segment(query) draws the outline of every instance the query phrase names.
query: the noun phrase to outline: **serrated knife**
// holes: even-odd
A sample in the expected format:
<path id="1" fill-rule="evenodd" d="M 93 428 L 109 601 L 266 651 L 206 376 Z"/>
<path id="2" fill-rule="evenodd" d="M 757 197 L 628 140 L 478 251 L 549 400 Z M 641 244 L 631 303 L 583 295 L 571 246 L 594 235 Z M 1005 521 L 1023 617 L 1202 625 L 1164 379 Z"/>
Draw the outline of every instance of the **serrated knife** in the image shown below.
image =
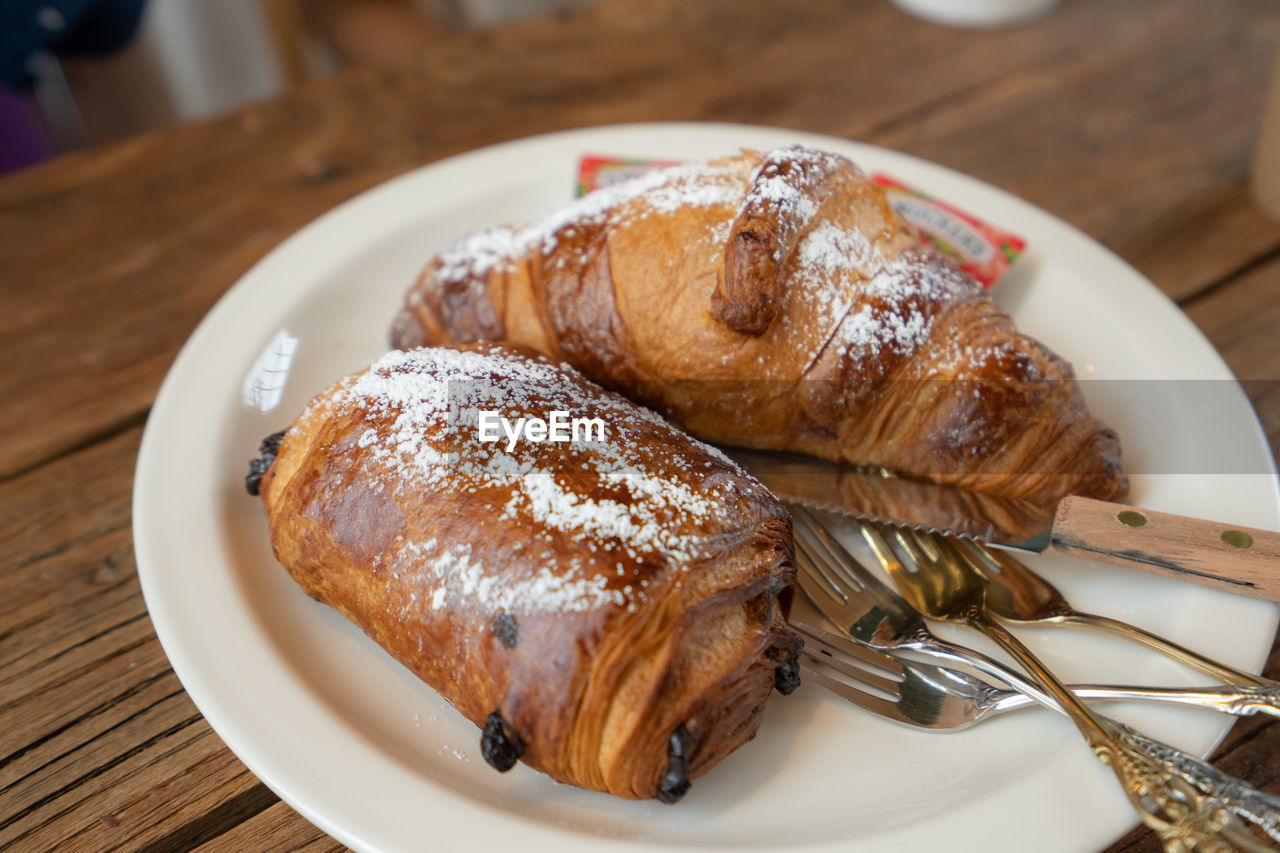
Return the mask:
<path id="1" fill-rule="evenodd" d="M 889 477 L 870 471 L 793 454 L 720 447 L 725 452 L 782 499 L 813 508 L 936 533 L 970 538 L 1009 550 L 1038 553 L 1050 547 L 1085 559 L 1128 567 L 1280 603 L 1280 533 L 1191 518 L 1071 495 L 1053 505 L 996 497 L 905 477 Z"/>

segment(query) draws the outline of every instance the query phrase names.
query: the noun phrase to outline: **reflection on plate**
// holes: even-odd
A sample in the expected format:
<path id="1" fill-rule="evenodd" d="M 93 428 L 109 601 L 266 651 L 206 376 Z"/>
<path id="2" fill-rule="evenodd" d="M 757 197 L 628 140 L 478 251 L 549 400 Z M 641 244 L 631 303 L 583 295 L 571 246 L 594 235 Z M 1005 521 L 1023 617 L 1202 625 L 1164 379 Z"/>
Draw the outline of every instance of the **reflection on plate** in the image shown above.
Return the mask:
<path id="1" fill-rule="evenodd" d="M 559 850 L 807 847 L 822 850 L 982 849 L 1096 850 L 1136 822 L 1114 780 L 1091 756 L 1064 719 L 1033 712 L 953 735 L 912 731 L 869 716 L 810 686 L 770 700 L 761 734 L 702 779 L 678 806 L 629 802 L 556 784 L 523 766 L 499 776 L 480 759 L 477 730 L 337 614 L 307 599 L 272 558 L 260 505 L 243 494 L 242 475 L 262 436 L 284 427 L 314 393 L 384 352 L 387 326 L 407 286 L 432 250 L 477 227 L 532 218 L 571 200 L 578 159 L 585 152 L 684 160 L 797 142 L 838 150 L 870 170 L 883 170 L 1028 237 L 1029 252 L 998 286 L 997 297 L 1027 332 L 1051 344 L 1088 379 L 1230 379 L 1225 365 L 1182 314 L 1143 278 L 1095 243 L 1040 210 L 966 176 L 906 156 L 849 141 L 769 128 L 681 124 L 596 128 L 513 142 L 443 161 L 380 186 L 329 213 L 282 244 L 229 291 L 192 336 L 164 383 L 147 427 L 137 469 L 133 518 L 139 573 L 156 630 L 183 684 L 213 727 L 256 774 L 311 821 L 358 850 L 406 850 L 457 844 Z M 1268 447 L 1243 395 L 1235 388 L 1213 412 L 1173 400 L 1158 410 L 1130 405 L 1120 383 L 1084 382 L 1091 410 L 1122 434 L 1136 504 L 1259 527 L 1276 527 L 1280 504 L 1274 475 L 1169 472 L 1214 470 L 1211 454 L 1228 430 L 1256 471 L 1272 471 Z M 1261 665 L 1277 625 L 1274 605 L 1051 555 L 1035 563 L 1081 607 L 1126 618 L 1246 669 Z M 1190 684 L 1194 677 L 1135 646 L 1071 632 L 1028 631 L 1023 634 L 1068 679 Z M 1203 754 L 1224 734 L 1231 720 L 1193 709 L 1119 707 L 1115 714 L 1182 749 Z"/>

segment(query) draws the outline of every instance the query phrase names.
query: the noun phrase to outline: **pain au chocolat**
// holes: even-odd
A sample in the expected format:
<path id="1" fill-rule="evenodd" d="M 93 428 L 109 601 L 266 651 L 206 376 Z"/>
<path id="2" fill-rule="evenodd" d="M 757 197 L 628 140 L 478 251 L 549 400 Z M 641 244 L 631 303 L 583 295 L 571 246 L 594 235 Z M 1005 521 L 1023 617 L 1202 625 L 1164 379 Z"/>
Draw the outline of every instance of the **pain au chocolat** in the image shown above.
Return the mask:
<path id="1" fill-rule="evenodd" d="M 531 226 L 498 226 L 466 237 L 433 257 L 409 292 L 392 328 L 393 345 L 455 344 L 491 339 L 524 344 L 577 367 L 589 378 L 651 407 L 701 438 L 758 449 L 795 451 L 835 461 L 884 468 L 999 496 L 1050 501 L 1069 493 L 1116 500 L 1128 492 L 1117 436 L 1089 414 L 1070 365 L 1039 342 L 1017 331 L 1010 316 L 949 262 L 922 249 L 912 229 L 891 209 L 881 188 L 845 157 L 795 146 L 658 170 L 593 194 Z"/>
<path id="2" fill-rule="evenodd" d="M 519 760 L 563 782 L 628 798 L 678 799 L 695 779 L 756 734 L 769 692 L 796 686 L 798 639 L 785 624 L 794 585 L 789 516 L 773 495 L 721 454 L 625 399 L 591 384 L 572 368 L 509 347 L 481 346 L 396 351 L 318 395 L 287 430 L 266 440 L 246 482 L 265 504 L 274 554 L 309 595 L 337 609 L 480 728 L 485 760 L 503 771 Z M 520 418 L 603 424 L 564 442 L 530 431 L 520 440 L 485 441 L 480 419 L 487 414 L 518 424 Z"/>

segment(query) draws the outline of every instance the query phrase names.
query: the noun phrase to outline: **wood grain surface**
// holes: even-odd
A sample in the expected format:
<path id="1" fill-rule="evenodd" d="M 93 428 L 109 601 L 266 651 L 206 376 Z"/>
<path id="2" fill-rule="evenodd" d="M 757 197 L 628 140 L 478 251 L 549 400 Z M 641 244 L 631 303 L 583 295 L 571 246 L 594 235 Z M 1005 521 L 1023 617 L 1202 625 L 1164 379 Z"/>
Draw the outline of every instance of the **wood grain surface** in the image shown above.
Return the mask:
<path id="1" fill-rule="evenodd" d="M 129 531 L 132 472 L 142 426 L 168 365 L 202 316 L 239 276 L 289 234 L 336 204 L 408 169 L 475 147 L 530 134 L 602 123 L 685 120 L 770 124 L 864 140 L 935 160 L 1023 196 L 1113 249 L 1182 306 L 1242 379 L 1275 450 L 1280 440 L 1280 228 L 1250 201 L 1249 165 L 1280 27 L 1280 7 L 1271 0 L 1065 0 L 1047 19 L 1009 30 L 963 32 L 912 20 L 883 0 L 607 0 L 579 12 L 449 39 L 407 66 L 353 70 L 208 122 L 147 134 L 110 147 L 78 153 L 0 180 L 0 336 L 7 367 L 0 377 L 0 694 L 0 850 L 333 850 L 341 847 L 281 803 L 222 744 L 183 692 L 155 637 L 138 586 Z M 1238 723 L 1213 758 L 1218 767 L 1280 794 L 1280 727 L 1249 718 Z M 1151 832 L 1135 830 L 1111 850 L 1158 850 Z M 1274 649 L 1265 673 L 1280 678 L 1280 657 Z"/>
<path id="2" fill-rule="evenodd" d="M 1069 495 L 1058 504 L 1052 526 L 1052 544 L 1055 549 L 1084 559 L 1183 580 L 1192 574 L 1196 579 L 1192 582 L 1233 593 L 1280 603 L 1280 533 L 1210 520 L 1153 511 L 1136 506 Z"/>

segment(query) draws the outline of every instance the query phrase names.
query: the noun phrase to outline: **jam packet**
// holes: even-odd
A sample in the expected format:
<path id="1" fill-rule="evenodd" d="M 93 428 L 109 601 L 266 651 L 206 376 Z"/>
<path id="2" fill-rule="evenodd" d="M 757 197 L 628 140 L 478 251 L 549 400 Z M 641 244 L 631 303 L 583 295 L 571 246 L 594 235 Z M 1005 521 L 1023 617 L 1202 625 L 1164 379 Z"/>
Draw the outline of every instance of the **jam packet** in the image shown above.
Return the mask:
<path id="1" fill-rule="evenodd" d="M 1025 250 L 1026 242 L 1022 237 L 985 222 L 971 214 L 883 173 L 873 173 L 871 178 L 885 190 L 889 203 L 900 216 L 914 227 L 921 241 L 949 257 L 965 272 L 987 289 L 992 287 Z M 634 177 L 654 168 L 677 165 L 679 161 L 587 155 L 580 159 L 577 193 L 580 197 L 596 189 Z"/>
<path id="2" fill-rule="evenodd" d="M 576 196 L 580 197 L 596 189 L 638 176 L 652 169 L 678 165 L 680 161 L 633 158 L 623 158 L 589 155 L 581 158 L 579 165 L 579 174 Z"/>
<path id="3" fill-rule="evenodd" d="M 994 285 L 1025 250 L 1026 242 L 1022 237 L 984 222 L 976 217 L 883 173 L 874 173 L 871 178 L 885 190 L 889 203 L 900 216 L 913 225 L 922 240 L 949 257 L 965 272 L 987 289 Z"/>

